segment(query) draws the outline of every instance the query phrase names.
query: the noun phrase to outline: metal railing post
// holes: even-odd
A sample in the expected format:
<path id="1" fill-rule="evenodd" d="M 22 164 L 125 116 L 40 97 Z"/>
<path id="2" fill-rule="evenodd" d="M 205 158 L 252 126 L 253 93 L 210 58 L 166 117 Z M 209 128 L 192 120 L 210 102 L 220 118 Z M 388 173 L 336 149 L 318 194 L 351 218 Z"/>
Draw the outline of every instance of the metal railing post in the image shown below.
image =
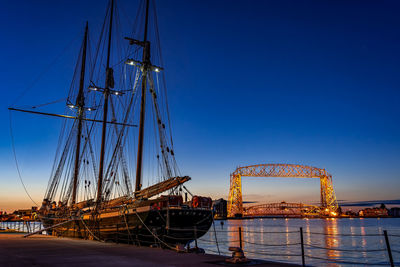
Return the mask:
<path id="1" fill-rule="evenodd" d="M 197 237 L 197 228 L 195 224 L 194 228 L 195 242 L 195 248 L 197 249 L 198 248 Z"/>
<path id="2" fill-rule="evenodd" d="M 239 235 L 240 249 L 242 250 L 243 249 L 242 242 L 242 230 L 240 226 L 238 230 L 239 231 Z"/>
<path id="3" fill-rule="evenodd" d="M 303 228 L 301 226 L 300 228 L 300 236 L 301 244 L 302 260 L 302 266 L 304 267 L 305 265 L 305 261 L 304 246 L 303 232 Z"/>
<path id="4" fill-rule="evenodd" d="M 388 253 L 390 263 L 391 267 L 394 267 L 394 264 L 392 255 L 389 241 L 388 237 L 387 232 L 386 230 L 382 231 L 384 232 L 385 242 L 386 240 L 386 245 Z"/>

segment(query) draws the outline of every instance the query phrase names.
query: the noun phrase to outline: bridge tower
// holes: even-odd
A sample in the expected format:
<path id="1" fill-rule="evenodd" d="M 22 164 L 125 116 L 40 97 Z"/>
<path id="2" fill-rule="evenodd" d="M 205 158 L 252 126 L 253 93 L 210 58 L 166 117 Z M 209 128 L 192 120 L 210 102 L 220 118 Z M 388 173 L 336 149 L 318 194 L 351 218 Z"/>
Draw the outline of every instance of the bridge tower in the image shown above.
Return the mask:
<path id="1" fill-rule="evenodd" d="M 228 217 L 242 217 L 243 215 L 243 207 L 242 194 L 242 190 L 241 175 L 239 174 L 231 174 L 230 179 L 230 187 L 228 203 L 227 202 L 228 208 Z"/>
<path id="2" fill-rule="evenodd" d="M 254 177 L 279 177 L 302 178 L 320 178 L 320 206 L 319 213 L 322 215 L 336 215 L 338 208 L 338 206 L 332 182 L 332 176 L 323 169 L 303 165 L 285 164 L 260 164 L 258 165 L 254 165 L 237 168 L 230 176 L 230 187 L 228 203 L 228 217 L 239 217 L 243 216 L 242 185 L 241 180 L 243 176 Z"/>

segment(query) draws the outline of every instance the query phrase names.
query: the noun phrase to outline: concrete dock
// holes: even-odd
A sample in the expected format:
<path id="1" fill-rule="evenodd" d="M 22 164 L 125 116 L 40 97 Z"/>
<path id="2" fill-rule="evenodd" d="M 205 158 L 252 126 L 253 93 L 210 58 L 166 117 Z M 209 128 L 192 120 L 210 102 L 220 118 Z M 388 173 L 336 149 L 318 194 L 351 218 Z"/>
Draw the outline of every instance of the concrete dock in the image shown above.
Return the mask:
<path id="1" fill-rule="evenodd" d="M 0 236 L 0 266 L 94 266 L 98 267 L 103 266 L 139 266 L 143 267 L 152 266 L 229 266 L 267 266 L 272 267 L 299 266 L 294 265 L 264 261 L 257 261 L 250 265 L 246 264 L 235 265 L 231 264 L 225 264 L 223 256 L 205 254 L 179 253 L 174 251 L 157 248 L 139 247 L 131 245 L 110 243 L 77 239 L 65 238 L 59 238 L 51 236 L 37 235 L 26 238 L 21 234 L 10 234 L 2 233 Z"/>

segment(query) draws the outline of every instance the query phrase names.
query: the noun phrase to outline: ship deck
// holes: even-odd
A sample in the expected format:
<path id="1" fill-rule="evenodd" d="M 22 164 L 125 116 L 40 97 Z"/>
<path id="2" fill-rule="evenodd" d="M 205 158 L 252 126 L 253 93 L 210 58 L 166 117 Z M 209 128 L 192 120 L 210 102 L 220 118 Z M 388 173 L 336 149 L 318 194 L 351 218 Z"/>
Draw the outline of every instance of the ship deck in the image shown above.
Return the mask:
<path id="1" fill-rule="evenodd" d="M 37 235 L 26 238 L 21 234 L 0 233 L 0 266 L 97 266 L 144 266 L 142 267 L 152 266 L 238 266 L 231 264 L 224 264 L 225 257 L 216 255 L 184 253 L 178 253 L 174 251 L 157 248 L 139 247 L 131 245 L 99 242 L 79 239 L 65 238 L 59 238 L 51 236 L 41 235 Z M 256 261 L 250 266 L 275 266 L 279 267 L 290 266 L 298 266 L 288 264 L 263 261 Z"/>

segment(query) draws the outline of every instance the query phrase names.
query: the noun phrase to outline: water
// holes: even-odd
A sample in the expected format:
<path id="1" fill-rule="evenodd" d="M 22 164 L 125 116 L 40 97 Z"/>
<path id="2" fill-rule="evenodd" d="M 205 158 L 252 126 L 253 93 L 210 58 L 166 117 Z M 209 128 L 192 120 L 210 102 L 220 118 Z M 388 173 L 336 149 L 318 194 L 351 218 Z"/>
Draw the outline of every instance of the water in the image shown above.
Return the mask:
<path id="1" fill-rule="evenodd" d="M 301 264 L 300 226 L 303 228 L 306 257 L 305 261 L 307 265 L 318 266 L 357 266 L 370 265 L 374 266 L 389 265 L 388 255 L 382 230 L 387 230 L 394 260 L 396 265 L 400 265 L 400 218 L 387 218 L 377 219 L 373 218 L 319 219 L 269 219 L 233 220 L 215 221 L 215 233 L 213 227 L 203 237 L 198 240 L 198 246 L 205 249 L 207 253 L 218 254 L 216 243 L 217 239 L 221 255 L 232 255 L 227 249 L 232 246 L 239 247 L 239 239 L 238 228 L 242 227 L 243 248 L 248 258 L 260 259 Z M 20 222 L 0 222 L 0 228 L 7 228 L 28 232 L 27 226 Z M 41 222 L 30 222 L 30 231 L 40 230 Z"/>
<path id="2" fill-rule="evenodd" d="M 400 218 L 357 218 L 327 219 L 280 219 L 267 218 L 262 219 L 240 220 L 225 220 L 223 227 L 220 221 L 215 221 L 215 233 L 212 226 L 209 232 L 198 241 L 198 246 L 205 249 L 207 253 L 217 254 L 216 238 L 222 255 L 231 255 L 227 247 L 234 246 L 239 247 L 239 237 L 238 228 L 242 227 L 243 248 L 248 258 L 252 258 L 301 264 L 300 226 L 303 228 L 305 248 L 305 259 L 306 265 L 319 266 L 337 266 L 390 265 L 383 230 L 387 230 L 394 260 L 396 265 L 400 265 Z"/>

